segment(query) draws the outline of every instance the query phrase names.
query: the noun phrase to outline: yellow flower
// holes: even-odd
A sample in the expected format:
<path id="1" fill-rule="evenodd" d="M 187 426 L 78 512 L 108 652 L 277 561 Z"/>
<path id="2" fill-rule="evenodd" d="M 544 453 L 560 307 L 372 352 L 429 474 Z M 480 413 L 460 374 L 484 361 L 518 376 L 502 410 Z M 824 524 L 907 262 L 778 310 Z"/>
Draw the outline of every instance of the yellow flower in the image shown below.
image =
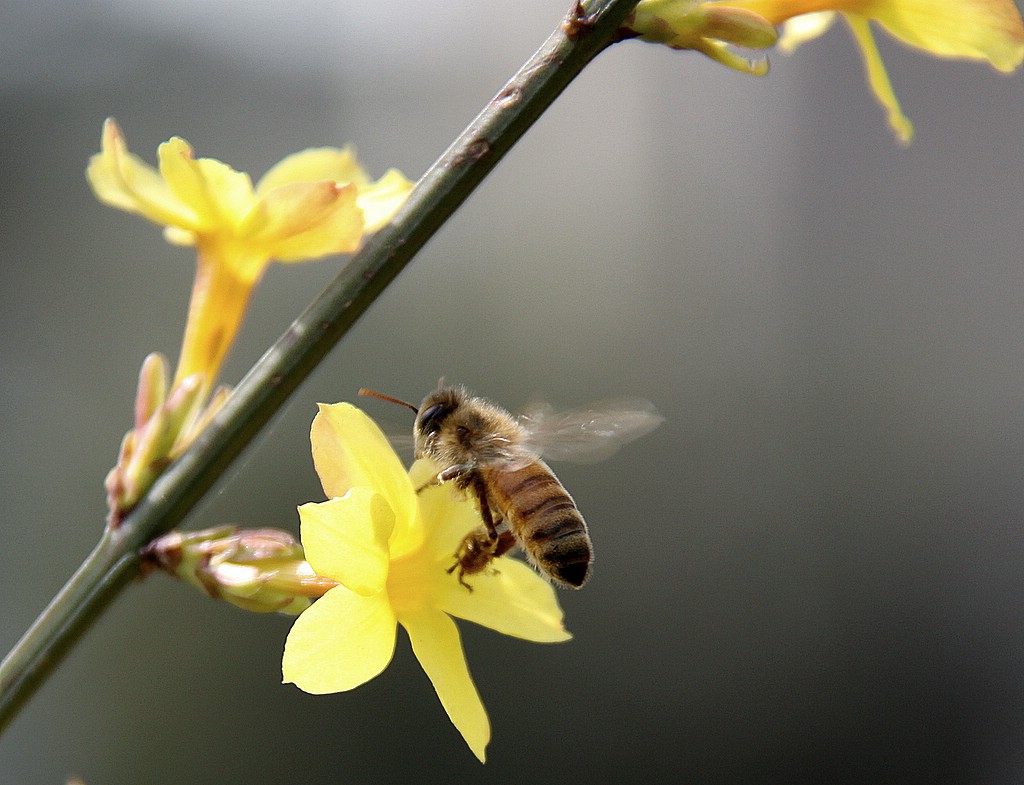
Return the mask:
<path id="1" fill-rule="evenodd" d="M 712 59 L 736 70 L 755 75 L 764 75 L 769 68 L 765 59 L 750 60 L 735 53 L 729 47 L 736 46 L 748 49 L 764 49 L 775 44 L 777 37 L 775 29 L 768 21 L 749 11 L 697 0 L 642 0 L 623 24 L 623 35 L 637 37 L 647 42 L 664 44 L 674 49 L 688 49 L 698 51 Z"/>
<path id="2" fill-rule="evenodd" d="M 494 570 L 472 577 L 472 592 L 448 572 L 460 541 L 482 522 L 475 505 L 446 486 L 423 486 L 436 476 L 436 466 L 419 460 L 407 474 L 382 433 L 366 415 L 350 404 L 322 405 L 310 431 L 314 462 L 329 501 L 300 506 L 301 536 L 306 558 L 317 574 L 340 582 L 299 616 L 289 634 L 283 658 L 283 679 L 317 695 L 353 689 L 378 675 L 393 657 L 397 623 L 406 628 L 414 653 L 430 679 L 448 715 L 475 755 L 483 762 L 490 735 L 489 720 L 467 667 L 453 615 L 516 637 L 543 643 L 569 640 L 553 588 L 524 563 L 504 556 L 494 561 Z"/>
<path id="3" fill-rule="evenodd" d="M 1014 71 L 1024 59 L 1024 25 L 1019 12 L 1012 0 L 721 0 L 721 5 L 749 10 L 773 23 L 786 25 L 779 47 L 792 50 L 797 45 L 824 32 L 839 13 L 844 17 L 862 51 L 869 83 L 877 98 L 887 112 L 890 126 L 903 143 L 909 142 L 913 134 L 913 126 L 900 107 L 872 34 L 870 22 L 874 20 L 900 41 L 939 57 L 988 61 L 995 68 L 1004 72 Z"/>
<path id="4" fill-rule="evenodd" d="M 158 147 L 159 172 L 128 151 L 123 135 L 114 121 L 108 118 L 103 128 L 101 151 L 89 162 L 87 177 L 98 199 L 110 205 L 137 214 L 165 227 L 165 236 L 171 243 L 196 246 L 198 265 L 184 341 L 172 388 L 193 374 L 201 374 L 200 399 L 204 399 L 236 334 L 252 292 L 270 261 L 294 262 L 357 250 L 365 233 L 382 227 L 404 200 L 412 185 L 395 169 L 373 183 L 360 167 L 351 149 L 315 148 L 287 157 L 269 170 L 254 188 L 248 175 L 214 159 L 196 158 L 188 142 L 175 136 Z"/>

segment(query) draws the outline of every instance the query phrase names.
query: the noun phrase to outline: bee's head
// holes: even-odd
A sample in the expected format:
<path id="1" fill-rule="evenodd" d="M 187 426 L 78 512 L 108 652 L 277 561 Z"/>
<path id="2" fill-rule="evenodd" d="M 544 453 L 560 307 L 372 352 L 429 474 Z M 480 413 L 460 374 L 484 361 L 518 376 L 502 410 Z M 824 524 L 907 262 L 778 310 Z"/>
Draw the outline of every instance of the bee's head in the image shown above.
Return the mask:
<path id="1" fill-rule="evenodd" d="M 462 388 L 448 387 L 441 387 L 425 398 L 418 409 L 414 429 L 414 437 L 418 454 L 431 454 L 435 448 L 439 436 L 444 426 L 469 397 Z"/>

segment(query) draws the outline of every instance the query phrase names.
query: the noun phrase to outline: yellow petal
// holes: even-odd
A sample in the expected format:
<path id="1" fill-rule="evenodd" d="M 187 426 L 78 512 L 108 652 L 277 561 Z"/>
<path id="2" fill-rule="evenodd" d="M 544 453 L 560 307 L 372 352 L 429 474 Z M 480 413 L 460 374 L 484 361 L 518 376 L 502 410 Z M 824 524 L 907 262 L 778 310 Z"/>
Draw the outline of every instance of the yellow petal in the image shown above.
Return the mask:
<path id="1" fill-rule="evenodd" d="M 568 640 L 573 636 L 564 629 L 562 611 L 558 603 L 555 589 L 526 564 L 508 557 L 501 557 L 493 562 L 491 570 L 466 578 L 474 590 L 469 591 L 451 575 L 439 595 L 437 602 L 441 609 L 457 617 L 465 619 L 508 635 L 537 642 L 559 642 Z"/>
<path id="2" fill-rule="evenodd" d="M 393 657 L 396 635 L 396 621 L 384 593 L 365 597 L 340 586 L 331 590 L 307 609 L 296 619 L 287 638 L 282 664 L 283 682 L 294 684 L 306 692 L 320 694 L 349 690 L 361 685 L 381 673 Z"/>
<path id="3" fill-rule="evenodd" d="M 416 462 L 409 471 L 415 487 L 422 489 L 417 495 L 419 501 L 421 518 L 424 523 L 425 537 L 423 548 L 426 554 L 423 558 L 432 560 L 437 568 L 433 574 L 444 581 L 444 590 L 449 585 L 451 577 L 446 571 L 456 562 L 455 554 L 467 534 L 483 525 L 477 502 L 471 493 L 460 491 L 451 483 L 423 487 L 437 474 L 436 465 L 431 461 L 423 459 Z"/>
<path id="4" fill-rule="evenodd" d="M 996 69 L 1006 72 L 1014 70 L 1024 59 L 1024 25 L 1017 9 L 1012 0 L 960 0 L 941 2 L 934 0 L 891 0 L 887 2 L 862 3 L 870 9 L 861 13 L 875 19 L 891 33 L 908 44 L 938 56 L 989 61 Z"/>
<path id="5" fill-rule="evenodd" d="M 721 0 L 721 4 L 750 10 L 775 25 L 779 25 L 791 18 L 813 13 L 829 10 L 853 10 L 852 6 L 862 5 L 873 0 Z"/>
<path id="6" fill-rule="evenodd" d="M 676 49 L 691 49 L 699 52 L 713 60 L 734 70 L 756 76 L 765 76 L 769 70 L 769 65 L 767 60 L 763 58 L 748 58 L 734 52 L 724 42 L 702 38 L 686 42 L 673 42 L 670 47 Z"/>
<path id="7" fill-rule="evenodd" d="M 878 100 L 886 111 L 889 125 L 901 143 L 908 144 L 913 136 L 913 124 L 903 113 L 890 81 L 883 61 L 875 43 L 868 21 L 857 17 L 848 17 L 848 22 L 861 50 L 867 73 L 868 82 Z"/>
<path id="8" fill-rule="evenodd" d="M 303 262 L 333 254 L 344 254 L 356 252 L 362 244 L 363 234 L 362 213 L 356 209 L 347 209 L 339 206 L 333 223 L 326 221 L 307 231 L 267 247 L 272 258 L 283 263 Z"/>
<path id="9" fill-rule="evenodd" d="M 163 234 L 166 241 L 172 245 L 185 246 L 191 246 L 196 244 L 196 235 L 194 231 L 190 230 L 185 230 L 175 226 L 167 226 L 164 230 Z"/>
<path id="10" fill-rule="evenodd" d="M 394 515 L 384 499 L 370 488 L 357 487 L 350 490 L 345 496 L 322 503 L 311 503 L 300 506 L 301 536 L 306 558 L 318 574 L 340 582 L 354 592 L 365 596 L 382 591 L 386 583 L 389 567 L 388 539 L 394 527 Z"/>
<path id="11" fill-rule="evenodd" d="M 209 158 L 194 159 L 191 147 L 181 138 L 173 137 L 158 148 L 158 155 L 161 174 L 177 198 L 193 209 L 199 218 L 198 231 L 234 231 L 255 203 L 249 175 L 234 170 L 222 162 Z"/>
<path id="12" fill-rule="evenodd" d="M 275 188 L 261 198 L 247 216 L 239 230 L 247 242 L 266 248 L 268 255 L 280 261 L 299 261 L 334 253 L 347 253 L 356 250 L 361 243 L 363 232 L 363 215 L 356 202 L 356 189 L 354 185 L 339 186 L 329 181 L 303 183 L 294 183 Z"/>
<path id="13" fill-rule="evenodd" d="M 425 547 L 435 559 L 443 561 L 454 559 L 454 553 L 466 534 L 483 524 L 477 505 L 470 495 L 458 490 L 451 483 L 424 487 L 418 494 L 421 515 L 427 530 Z M 416 461 L 409 472 L 415 487 L 421 487 L 437 475 L 435 465 L 429 460 Z"/>
<path id="14" fill-rule="evenodd" d="M 349 146 L 342 149 L 325 147 L 308 149 L 287 157 L 270 169 L 257 185 L 257 195 L 261 196 L 284 185 L 303 182 L 331 181 L 341 185 L 351 183 L 357 186 L 358 193 L 357 204 L 364 213 L 364 232 L 373 232 L 385 224 L 404 201 L 413 185 L 398 170 L 392 169 L 374 183 L 358 163 L 354 151 Z"/>
<path id="15" fill-rule="evenodd" d="M 295 183 L 329 181 L 341 184 L 353 183 L 360 187 L 369 182 L 369 178 L 358 164 L 354 151 L 347 146 L 343 149 L 328 147 L 312 148 L 287 156 L 271 168 L 259 181 L 256 188 L 256 196 L 262 196 L 281 186 Z"/>
<path id="16" fill-rule="evenodd" d="M 727 4 L 752 10 L 776 25 L 805 14 L 827 11 L 840 11 L 849 18 L 875 19 L 892 34 L 906 43 L 938 56 L 989 61 L 996 68 L 1002 71 L 1012 71 L 1024 60 L 1024 28 L 1019 11 L 1011 0 L 827 0 L 727 0 Z"/>
<path id="17" fill-rule="evenodd" d="M 129 152 L 122 133 L 114 120 L 109 117 L 104 124 L 101 140 L 101 152 L 92 157 L 87 168 L 87 178 L 98 199 L 116 208 L 141 215 L 158 224 L 182 227 L 186 229 L 193 228 L 197 222 L 197 215 L 173 194 L 156 170 Z"/>
<path id="18" fill-rule="evenodd" d="M 360 187 L 357 203 L 364 213 L 365 227 L 364 232 L 375 232 L 386 224 L 406 200 L 414 185 L 397 169 L 391 169 L 379 180 Z"/>
<path id="19" fill-rule="evenodd" d="M 417 512 L 417 498 L 411 482 L 400 460 L 377 425 L 359 409 L 346 402 L 332 405 L 319 404 L 319 412 L 312 423 L 311 436 L 313 460 L 324 490 L 328 497 L 344 496 L 351 487 L 363 486 L 373 489 L 383 496 L 395 514 L 395 529 L 392 538 L 405 538 L 414 525 Z M 398 549 L 393 541 L 391 547 L 393 558 L 405 548 Z"/>
<path id="20" fill-rule="evenodd" d="M 784 23 L 783 32 L 778 41 L 778 49 L 788 54 L 796 50 L 799 46 L 824 34 L 834 23 L 836 16 L 834 12 L 827 11 L 801 15 L 788 20 Z"/>
<path id="21" fill-rule="evenodd" d="M 439 488 L 442 486 L 433 486 L 432 484 L 436 479 L 439 468 L 437 464 L 430 459 L 422 458 L 414 461 L 408 472 L 413 487 L 417 489 L 425 489 L 418 494 L 422 502 L 428 490 L 424 486 L 431 486 L 431 488 Z M 451 488 L 454 486 L 447 486 Z"/>
<path id="22" fill-rule="evenodd" d="M 468 670 L 458 631 L 453 621 L 441 612 L 428 610 L 417 613 L 404 614 L 399 620 L 408 632 L 414 653 L 430 679 L 441 702 L 452 722 L 461 734 L 472 751 L 481 762 L 485 762 L 485 750 L 490 738 L 490 724 L 484 707 Z"/>

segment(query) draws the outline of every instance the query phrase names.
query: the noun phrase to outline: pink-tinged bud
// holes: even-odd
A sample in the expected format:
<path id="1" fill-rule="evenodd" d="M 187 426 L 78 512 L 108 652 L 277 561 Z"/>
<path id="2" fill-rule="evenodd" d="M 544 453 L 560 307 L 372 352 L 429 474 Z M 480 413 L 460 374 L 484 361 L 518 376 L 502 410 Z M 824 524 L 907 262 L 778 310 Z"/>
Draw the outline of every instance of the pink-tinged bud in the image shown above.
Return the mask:
<path id="1" fill-rule="evenodd" d="M 185 451 L 202 429 L 224 405 L 229 393 L 227 388 L 218 389 L 204 409 L 204 381 L 201 374 L 194 374 L 180 381 L 168 395 L 166 387 L 167 365 L 163 357 L 155 353 L 147 357 L 141 368 L 135 406 L 135 428 L 124 436 L 115 467 L 109 472 L 105 480 L 109 511 L 108 525 L 115 528 L 127 513 L 142 497 L 165 468 Z"/>
<path id="2" fill-rule="evenodd" d="M 140 372 L 135 405 L 135 428 L 140 430 L 153 415 L 165 403 L 167 392 L 168 376 L 166 359 L 159 353 L 154 352 L 147 356 L 144 361 Z"/>

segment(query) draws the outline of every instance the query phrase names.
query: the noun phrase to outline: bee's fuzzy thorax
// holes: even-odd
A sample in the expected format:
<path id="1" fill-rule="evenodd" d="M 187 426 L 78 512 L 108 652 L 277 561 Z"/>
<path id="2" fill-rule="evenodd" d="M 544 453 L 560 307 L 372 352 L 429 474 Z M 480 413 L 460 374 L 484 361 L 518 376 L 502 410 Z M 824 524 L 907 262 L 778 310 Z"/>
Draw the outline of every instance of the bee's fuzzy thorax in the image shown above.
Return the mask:
<path id="1" fill-rule="evenodd" d="M 508 411 L 486 400 L 472 395 L 460 387 L 442 387 L 425 398 L 420 407 L 415 430 L 418 454 L 430 457 L 443 466 L 457 465 L 472 468 L 508 459 L 514 449 L 524 441 L 522 426 Z"/>

